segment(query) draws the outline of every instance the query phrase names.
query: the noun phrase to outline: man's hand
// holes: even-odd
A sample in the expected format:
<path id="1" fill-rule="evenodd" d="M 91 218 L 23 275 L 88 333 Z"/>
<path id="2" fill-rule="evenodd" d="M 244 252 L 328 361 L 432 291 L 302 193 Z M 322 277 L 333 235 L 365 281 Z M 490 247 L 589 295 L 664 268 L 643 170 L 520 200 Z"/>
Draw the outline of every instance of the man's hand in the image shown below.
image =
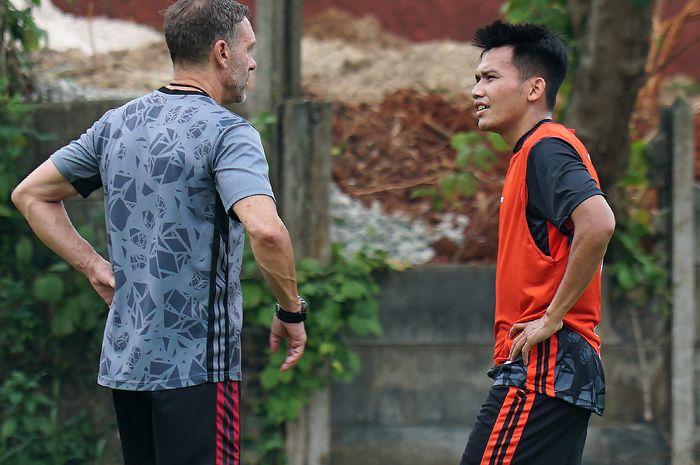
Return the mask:
<path id="1" fill-rule="evenodd" d="M 111 264 L 106 260 L 97 254 L 90 262 L 86 268 L 85 274 L 91 284 L 95 290 L 108 305 L 111 305 L 113 299 L 115 288 L 115 279 Z"/>
<path id="2" fill-rule="evenodd" d="M 509 337 L 514 338 L 511 348 L 509 359 L 513 362 L 519 353 L 522 353 L 524 366 L 528 364 L 529 351 L 532 347 L 549 338 L 563 327 L 563 321 L 551 317 L 546 314 L 538 319 L 527 322 L 514 324 L 510 330 Z"/>
<path id="3" fill-rule="evenodd" d="M 281 366 L 280 370 L 285 371 L 295 365 L 301 358 L 304 351 L 307 338 L 304 323 L 286 323 L 281 321 L 275 316 L 273 316 L 269 340 L 270 348 L 274 354 L 279 350 L 282 338 L 286 340 L 287 350 L 287 355 L 286 359 Z"/>

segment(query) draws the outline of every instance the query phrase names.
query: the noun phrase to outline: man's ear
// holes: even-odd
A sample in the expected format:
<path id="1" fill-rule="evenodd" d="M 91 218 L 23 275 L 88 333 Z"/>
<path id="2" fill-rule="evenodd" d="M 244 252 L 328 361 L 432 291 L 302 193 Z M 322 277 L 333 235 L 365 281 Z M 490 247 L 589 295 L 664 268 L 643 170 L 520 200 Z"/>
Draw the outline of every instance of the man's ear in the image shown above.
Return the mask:
<path id="1" fill-rule="evenodd" d="M 223 40 L 218 40 L 213 47 L 213 53 L 217 64 L 221 67 L 226 67 L 229 65 L 230 55 L 230 51 L 227 42 Z"/>
<path id="2" fill-rule="evenodd" d="M 535 77 L 530 80 L 529 85 L 528 100 L 533 102 L 543 97 L 546 98 L 545 94 L 546 90 L 546 81 L 541 77 Z"/>

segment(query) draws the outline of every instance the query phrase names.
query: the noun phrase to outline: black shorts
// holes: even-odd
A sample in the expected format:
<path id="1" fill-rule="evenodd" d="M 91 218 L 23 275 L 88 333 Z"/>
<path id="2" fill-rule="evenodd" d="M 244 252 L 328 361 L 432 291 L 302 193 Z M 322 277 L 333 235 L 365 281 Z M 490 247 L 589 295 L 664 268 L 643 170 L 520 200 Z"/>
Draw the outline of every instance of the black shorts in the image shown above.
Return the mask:
<path id="1" fill-rule="evenodd" d="M 113 390 L 113 397 L 125 465 L 240 465 L 240 430 L 239 411 L 240 397 L 238 380 L 216 383 L 208 383 L 185 388 L 157 391 L 135 391 Z"/>
<path id="2" fill-rule="evenodd" d="M 473 430 L 470 435 L 460 465 L 580 465 L 591 411 L 570 404 L 562 400 L 508 386 L 493 386 L 478 416 Z"/>

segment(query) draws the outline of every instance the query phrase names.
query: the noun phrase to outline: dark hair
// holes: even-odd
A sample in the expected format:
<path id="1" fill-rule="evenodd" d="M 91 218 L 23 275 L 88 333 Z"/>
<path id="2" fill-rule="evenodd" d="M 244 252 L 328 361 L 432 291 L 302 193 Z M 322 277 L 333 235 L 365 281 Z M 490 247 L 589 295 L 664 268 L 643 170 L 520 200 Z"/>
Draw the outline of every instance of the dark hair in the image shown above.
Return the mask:
<path id="1" fill-rule="evenodd" d="M 525 79 L 535 76 L 542 76 L 546 82 L 546 97 L 548 109 L 553 109 L 556 102 L 556 95 L 566 75 L 568 61 L 566 48 L 559 36 L 542 26 L 534 24 L 511 24 L 500 21 L 496 21 L 477 30 L 474 36 L 474 45 L 483 49 L 482 55 L 490 49 L 499 47 L 508 46 L 513 47 L 513 63 L 519 71 L 521 78 Z"/>
<path id="2" fill-rule="evenodd" d="M 247 7 L 233 0 L 179 0 L 165 10 L 165 38 L 173 63 L 203 64 L 208 58 L 210 49 L 215 42 L 222 39 L 232 42 L 235 38 L 238 25 L 244 18 L 249 17 L 249 12 Z"/>

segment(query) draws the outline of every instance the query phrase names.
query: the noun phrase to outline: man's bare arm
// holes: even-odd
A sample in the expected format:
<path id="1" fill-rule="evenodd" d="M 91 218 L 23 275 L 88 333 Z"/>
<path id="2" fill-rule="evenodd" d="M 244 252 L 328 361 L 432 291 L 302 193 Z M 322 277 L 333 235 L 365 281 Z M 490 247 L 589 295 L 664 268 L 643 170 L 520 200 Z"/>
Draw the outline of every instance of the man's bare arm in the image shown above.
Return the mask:
<path id="1" fill-rule="evenodd" d="M 115 285 L 113 272 L 110 263 L 100 256 L 88 242 L 78 234 L 68 216 L 63 204 L 64 199 L 77 195 L 76 190 L 60 173 L 51 161 L 47 160 L 23 180 L 12 192 L 12 201 L 27 220 L 33 231 L 48 247 L 87 277 L 94 288 L 107 304 L 111 304 Z"/>
<path id="2" fill-rule="evenodd" d="M 571 218 L 574 224 L 574 234 L 566 270 L 557 290 L 543 317 L 529 322 L 514 324 L 510 331 L 510 337 L 514 337 L 510 355 L 512 361 L 521 351 L 525 365 L 531 347 L 548 338 L 562 327 L 565 315 L 580 297 L 601 265 L 609 241 L 614 231 L 615 225 L 614 215 L 603 196 L 595 195 L 582 202 L 572 213 Z"/>
<path id="3" fill-rule="evenodd" d="M 297 290 L 295 264 L 292 246 L 287 229 L 278 215 L 274 201 L 266 195 L 255 195 L 236 202 L 232 208 L 243 224 L 249 236 L 253 253 L 266 282 L 282 307 L 291 312 L 301 311 L 301 306 Z M 282 338 L 287 340 L 287 357 L 281 368 L 284 372 L 298 362 L 303 354 L 306 341 L 305 327 L 303 323 L 286 323 L 273 316 L 270 335 L 270 346 L 273 352 L 278 351 Z"/>

